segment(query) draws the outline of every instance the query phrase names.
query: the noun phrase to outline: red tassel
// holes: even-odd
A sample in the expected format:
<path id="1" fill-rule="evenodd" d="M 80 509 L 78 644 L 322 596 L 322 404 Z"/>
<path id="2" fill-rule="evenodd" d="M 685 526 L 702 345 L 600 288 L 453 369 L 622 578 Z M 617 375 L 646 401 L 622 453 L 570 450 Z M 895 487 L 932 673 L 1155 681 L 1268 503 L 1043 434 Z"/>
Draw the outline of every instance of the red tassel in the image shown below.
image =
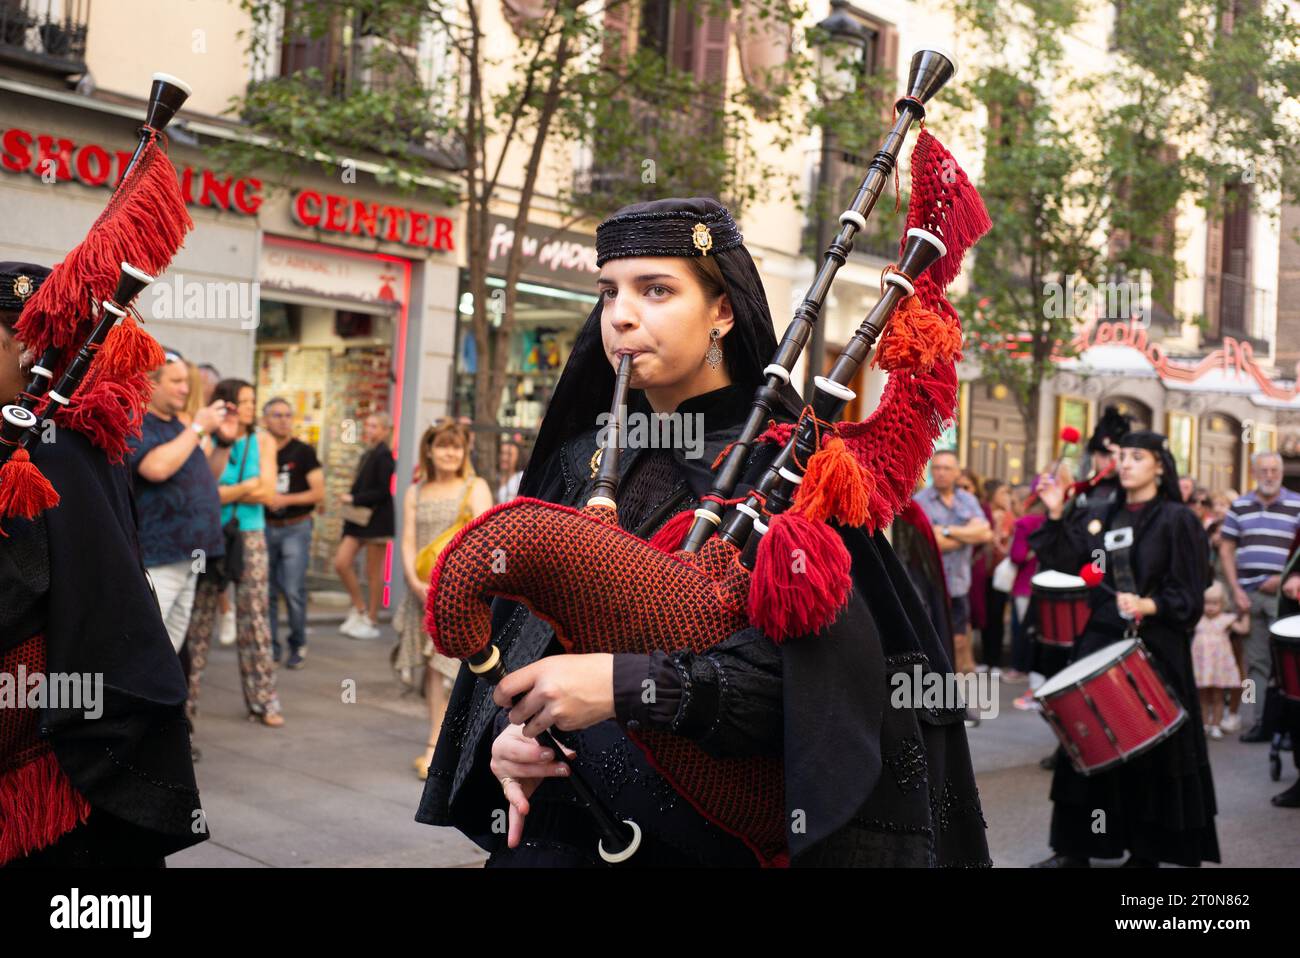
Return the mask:
<path id="1" fill-rule="evenodd" d="M 128 440 L 140 434 L 149 383 L 147 375 L 140 373 L 124 379 L 100 376 L 93 365 L 87 381 L 76 393 L 72 403 L 56 416 L 57 424 L 82 432 L 94 445 L 104 450 L 110 462 L 122 462 L 128 448 Z"/>
<path id="2" fill-rule="evenodd" d="M 109 332 L 96 361 L 106 374 L 114 378 L 127 377 L 139 373 L 147 373 L 160 366 L 166 361 L 162 348 L 152 336 L 143 330 L 133 315 L 129 314 Z"/>
<path id="3" fill-rule="evenodd" d="M 185 205 L 175 169 L 160 143 L 155 142 L 147 148 L 129 178 L 120 185 L 82 243 L 69 252 L 27 304 L 17 324 L 16 336 L 39 356 L 50 344 L 63 348 L 80 345 L 79 334 L 88 319 L 87 304 L 100 302 L 112 294 L 124 261 L 155 276 L 167 267 L 193 224 Z"/>
<path id="4" fill-rule="evenodd" d="M 835 531 L 824 523 L 811 521 L 800 514 L 787 512 L 775 516 L 760 542 L 750 585 L 748 609 L 752 622 L 777 643 L 792 637 L 812 634 L 829 625 L 847 602 L 852 584 L 850 575 L 851 559 L 843 542 Z"/>
<path id="5" fill-rule="evenodd" d="M 0 517 L 17 517 L 31 519 L 59 503 L 59 496 L 57 492 L 35 464 L 31 462 L 29 452 L 20 446 L 0 468 Z"/>
<path id="6" fill-rule="evenodd" d="M 649 541 L 651 547 L 670 554 L 681 549 L 685 538 L 695 519 L 693 508 L 682 511 L 671 517 L 659 531 L 655 533 Z"/>
<path id="7" fill-rule="evenodd" d="M 794 509 L 814 522 L 824 522 L 833 517 L 843 525 L 862 526 L 869 518 L 869 500 L 875 484 L 873 477 L 865 471 L 849 451 L 841 438 L 833 435 L 819 451 L 810 458 L 803 480 L 799 485 L 794 500 Z"/>
<path id="8" fill-rule="evenodd" d="M 37 759 L 0 776 L 0 865 L 52 844 L 63 835 L 88 819 L 91 809 L 88 801 L 77 791 L 60 768 L 53 752 L 47 751 Z"/>
<path id="9" fill-rule="evenodd" d="M 888 371 L 905 370 L 928 372 L 938 362 L 954 362 L 961 351 L 961 330 L 936 312 L 926 307 L 917 296 L 909 296 L 899 306 L 892 317 L 874 358 L 873 364 Z"/>

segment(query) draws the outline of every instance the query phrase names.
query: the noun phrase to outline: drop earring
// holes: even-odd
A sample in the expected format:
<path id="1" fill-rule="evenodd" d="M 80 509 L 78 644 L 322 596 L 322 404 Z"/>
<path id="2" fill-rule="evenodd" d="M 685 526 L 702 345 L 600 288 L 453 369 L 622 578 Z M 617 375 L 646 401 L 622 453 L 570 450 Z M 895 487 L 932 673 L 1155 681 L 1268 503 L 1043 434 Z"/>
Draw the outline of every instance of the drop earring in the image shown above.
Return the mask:
<path id="1" fill-rule="evenodd" d="M 723 358 L 723 354 L 718 341 L 720 336 L 720 331 L 716 328 L 712 328 L 710 332 L 710 345 L 705 358 L 710 367 L 716 369 L 721 365 Z"/>

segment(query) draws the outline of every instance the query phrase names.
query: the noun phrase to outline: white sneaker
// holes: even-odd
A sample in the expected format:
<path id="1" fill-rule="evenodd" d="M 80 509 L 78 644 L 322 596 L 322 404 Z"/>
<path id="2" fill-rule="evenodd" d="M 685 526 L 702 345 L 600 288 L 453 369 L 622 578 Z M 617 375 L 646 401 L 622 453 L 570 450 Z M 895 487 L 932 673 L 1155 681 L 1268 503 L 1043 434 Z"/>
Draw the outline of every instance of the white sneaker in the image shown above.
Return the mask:
<path id="1" fill-rule="evenodd" d="M 228 612 L 221 616 L 219 632 L 219 644 L 223 646 L 235 645 L 237 638 L 237 634 L 236 615 L 233 606 Z"/>
<path id="2" fill-rule="evenodd" d="M 360 640 L 371 640 L 378 639 L 381 634 L 377 624 L 364 614 L 359 617 L 359 624 L 354 627 L 352 631 L 348 633 L 352 638 Z"/>
<path id="3" fill-rule="evenodd" d="M 1219 726 L 1209 726 L 1208 733 L 1210 738 L 1216 740 L 1221 740 L 1224 736 L 1223 732 Z"/>
<path id="4" fill-rule="evenodd" d="M 347 616 L 341 625 L 339 626 L 339 630 L 343 635 L 351 637 L 353 632 L 360 623 L 364 615 L 353 607 L 350 608 Z"/>
<path id="5" fill-rule="evenodd" d="M 1235 732 L 1240 730 L 1241 724 L 1239 716 L 1234 713 L 1230 713 L 1222 719 L 1220 727 L 1224 732 Z"/>

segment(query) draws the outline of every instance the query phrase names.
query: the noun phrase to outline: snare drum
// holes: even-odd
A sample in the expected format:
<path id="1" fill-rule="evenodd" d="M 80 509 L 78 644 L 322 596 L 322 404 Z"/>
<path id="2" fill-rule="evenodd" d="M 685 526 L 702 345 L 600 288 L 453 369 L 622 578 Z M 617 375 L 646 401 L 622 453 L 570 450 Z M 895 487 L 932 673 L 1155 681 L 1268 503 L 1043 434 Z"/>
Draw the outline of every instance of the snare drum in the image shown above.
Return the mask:
<path id="1" fill-rule="evenodd" d="M 1070 648 L 1083 633 L 1090 616 L 1088 601 L 1089 589 L 1081 577 L 1054 571 L 1045 571 L 1032 576 L 1031 583 L 1038 613 L 1038 640 L 1047 645 Z"/>
<path id="2" fill-rule="evenodd" d="M 1107 646 L 1070 665 L 1043 684 L 1034 694 L 1044 713 L 1079 773 L 1087 776 L 1113 767 L 1161 743 L 1188 719 L 1185 710 L 1154 667 L 1144 645 L 1138 639 L 1127 639 Z"/>
<path id="3" fill-rule="evenodd" d="M 1294 615 L 1276 620 L 1270 627 L 1270 643 L 1273 659 L 1274 675 L 1279 691 L 1284 698 L 1294 702 L 1300 702 L 1300 615 Z"/>

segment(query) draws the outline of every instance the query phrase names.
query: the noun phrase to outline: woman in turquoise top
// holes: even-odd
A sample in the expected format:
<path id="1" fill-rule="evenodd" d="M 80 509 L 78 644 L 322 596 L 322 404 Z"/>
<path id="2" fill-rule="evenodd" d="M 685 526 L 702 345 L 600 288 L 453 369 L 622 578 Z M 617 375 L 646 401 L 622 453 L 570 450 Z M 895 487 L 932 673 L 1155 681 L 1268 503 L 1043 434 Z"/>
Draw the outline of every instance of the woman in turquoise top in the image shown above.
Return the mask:
<path id="1" fill-rule="evenodd" d="M 250 719 L 276 728 L 284 724 L 275 684 L 275 669 L 270 647 L 268 556 L 265 537 L 265 505 L 274 493 L 277 470 L 275 441 L 268 433 L 254 431 L 255 390 L 249 382 L 230 378 L 217 383 L 212 398 L 226 402 L 228 410 L 238 413 L 239 431 L 225 467 L 218 480 L 223 525 L 233 517 L 238 521 L 243 547 L 243 574 L 235 584 L 237 647 L 243 690 Z M 207 586 L 196 593 L 194 617 L 202 622 L 197 630 L 191 626 L 191 710 L 196 702 L 199 681 L 215 621 L 218 596 L 216 587 Z"/>

